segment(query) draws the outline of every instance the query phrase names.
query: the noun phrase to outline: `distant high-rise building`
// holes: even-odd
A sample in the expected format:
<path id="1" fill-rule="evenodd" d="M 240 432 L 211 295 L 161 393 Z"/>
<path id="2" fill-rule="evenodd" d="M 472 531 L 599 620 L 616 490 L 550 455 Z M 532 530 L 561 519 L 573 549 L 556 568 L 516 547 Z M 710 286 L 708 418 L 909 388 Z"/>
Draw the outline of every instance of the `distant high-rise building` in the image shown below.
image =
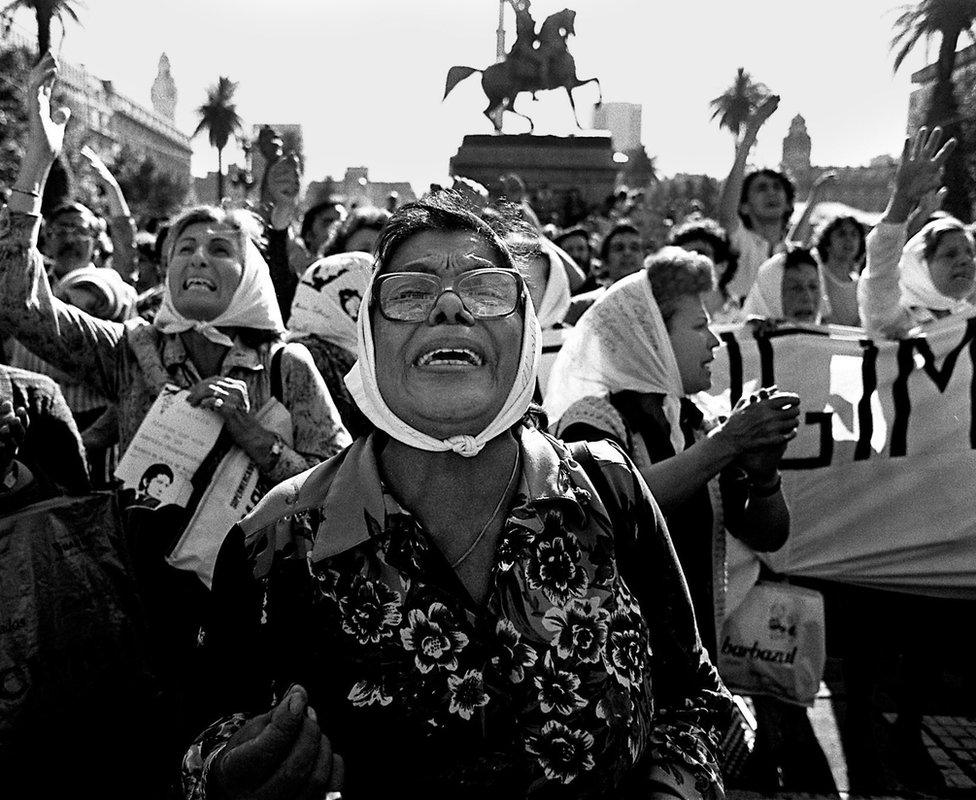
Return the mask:
<path id="1" fill-rule="evenodd" d="M 610 131 L 614 149 L 619 152 L 624 152 L 641 146 L 641 127 L 642 105 L 626 102 L 607 102 L 594 108 L 593 119 L 593 128 Z"/>
<path id="2" fill-rule="evenodd" d="M 811 152 L 812 142 L 806 127 L 805 119 L 800 115 L 796 115 L 791 122 L 789 131 L 783 141 L 782 168 L 796 181 L 801 182 L 805 180 L 811 168 Z"/>

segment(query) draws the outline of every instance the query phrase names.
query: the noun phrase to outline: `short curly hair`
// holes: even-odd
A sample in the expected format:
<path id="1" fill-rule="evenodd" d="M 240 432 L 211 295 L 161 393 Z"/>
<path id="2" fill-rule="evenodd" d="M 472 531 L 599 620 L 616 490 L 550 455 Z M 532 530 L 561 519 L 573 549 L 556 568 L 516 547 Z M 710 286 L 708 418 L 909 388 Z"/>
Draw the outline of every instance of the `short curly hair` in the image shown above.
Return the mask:
<path id="1" fill-rule="evenodd" d="M 679 300 L 686 296 L 697 298 L 703 293 L 713 290 L 715 286 L 714 265 L 708 257 L 674 246 L 666 246 L 647 258 L 644 266 L 651 284 L 652 292 L 657 303 L 666 326 L 669 326 Z"/>
<path id="2" fill-rule="evenodd" d="M 714 220 L 709 218 L 696 218 L 681 224 L 672 229 L 669 236 L 669 244 L 681 247 L 690 242 L 703 241 L 711 246 L 714 254 L 716 263 L 723 263 L 727 265 L 724 272 L 718 280 L 718 287 L 725 295 L 727 286 L 735 276 L 738 268 L 738 254 L 731 244 L 726 230 Z"/>

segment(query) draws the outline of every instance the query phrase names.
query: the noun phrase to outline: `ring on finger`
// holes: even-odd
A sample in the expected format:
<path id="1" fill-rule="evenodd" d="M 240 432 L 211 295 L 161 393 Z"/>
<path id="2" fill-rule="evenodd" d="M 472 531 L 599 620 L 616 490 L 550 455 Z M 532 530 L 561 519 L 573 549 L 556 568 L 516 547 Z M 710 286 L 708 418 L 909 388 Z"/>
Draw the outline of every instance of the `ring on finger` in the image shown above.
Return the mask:
<path id="1" fill-rule="evenodd" d="M 223 399 L 218 397 L 214 401 L 214 407 L 215 409 L 219 409 L 224 406 L 224 401 Z"/>

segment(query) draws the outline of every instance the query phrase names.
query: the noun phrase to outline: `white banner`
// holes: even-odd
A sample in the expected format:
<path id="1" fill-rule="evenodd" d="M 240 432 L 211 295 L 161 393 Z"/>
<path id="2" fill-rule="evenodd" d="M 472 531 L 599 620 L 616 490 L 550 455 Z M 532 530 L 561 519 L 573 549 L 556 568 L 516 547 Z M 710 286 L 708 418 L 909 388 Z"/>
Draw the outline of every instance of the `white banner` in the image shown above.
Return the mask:
<path id="1" fill-rule="evenodd" d="M 976 318 L 943 320 L 921 337 L 897 342 L 868 340 L 858 328 L 783 329 L 756 340 L 749 328 L 716 328 L 724 346 L 715 351 L 712 395 L 719 395 L 719 408 L 766 384 L 797 392 L 801 398 L 801 424 L 797 438 L 789 446 L 782 466 L 784 491 L 792 513 L 792 534 L 782 550 L 765 558 L 772 568 L 785 574 L 838 580 L 881 588 L 927 594 L 976 598 L 976 428 L 973 409 L 976 396 Z"/>

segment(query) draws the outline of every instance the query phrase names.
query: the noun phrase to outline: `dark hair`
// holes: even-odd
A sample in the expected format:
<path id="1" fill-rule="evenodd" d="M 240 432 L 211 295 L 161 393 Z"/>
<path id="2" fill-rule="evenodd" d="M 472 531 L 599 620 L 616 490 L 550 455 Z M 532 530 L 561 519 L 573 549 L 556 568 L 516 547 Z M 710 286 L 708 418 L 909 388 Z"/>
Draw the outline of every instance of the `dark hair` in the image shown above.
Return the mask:
<path id="1" fill-rule="evenodd" d="M 93 211 L 83 204 L 76 202 L 69 202 L 58 205 L 47 214 L 45 218 L 45 224 L 50 225 L 58 218 L 69 214 L 79 214 L 87 219 L 92 233 L 97 235 L 99 229 L 97 216 Z"/>
<path id="2" fill-rule="evenodd" d="M 339 200 L 332 199 L 317 203 L 309 208 L 304 214 L 301 225 L 300 235 L 303 240 L 307 238 L 316 219 L 322 212 L 333 208 L 346 210 L 344 206 Z"/>
<path id="3" fill-rule="evenodd" d="M 323 247 L 323 255 L 328 256 L 346 252 L 346 246 L 354 234 L 361 230 L 374 230 L 381 233 L 391 218 L 391 212 L 384 209 L 372 206 L 364 206 L 353 209 L 337 229 L 332 237 Z"/>
<path id="4" fill-rule="evenodd" d="M 576 226 L 565 230 L 555 237 L 554 241 L 558 246 L 563 247 L 563 243 L 567 240 L 573 237 L 582 237 L 586 242 L 588 250 L 592 252 L 592 245 L 589 231 L 581 226 Z"/>
<path id="5" fill-rule="evenodd" d="M 167 477 L 171 483 L 176 479 L 172 470 L 167 464 L 158 463 L 152 465 L 147 468 L 139 480 L 138 489 L 140 493 L 145 492 L 149 485 L 155 478 L 160 476 Z"/>
<path id="6" fill-rule="evenodd" d="M 849 215 L 839 215 L 828 220 L 820 227 L 815 236 L 814 246 L 822 262 L 827 263 L 829 246 L 832 235 L 845 224 L 852 224 L 858 232 L 859 238 L 859 246 L 855 261 L 860 261 L 866 252 L 866 236 L 864 227 L 858 219 Z"/>
<path id="7" fill-rule="evenodd" d="M 965 234 L 972 244 L 973 235 L 962 222 L 953 217 L 943 217 L 925 225 L 922 230 L 924 243 L 923 256 L 926 262 L 934 255 L 942 238 L 946 234 L 954 232 L 961 232 Z"/>
<path id="8" fill-rule="evenodd" d="M 819 265 L 816 257 L 812 249 L 793 244 L 789 244 L 786 249 L 783 267 L 785 271 L 798 268 L 805 265 L 810 265 L 817 269 L 819 275 Z"/>
<path id="9" fill-rule="evenodd" d="M 380 234 L 375 246 L 377 270 L 381 270 L 388 264 L 402 244 L 415 235 L 428 230 L 447 233 L 470 231 L 481 236 L 497 255 L 500 267 L 517 271 L 511 252 L 502 239 L 513 227 L 501 216 L 491 225 L 475 213 L 474 209 L 456 192 L 448 189 L 426 195 L 420 200 L 408 203 L 397 208 Z"/>
<path id="10" fill-rule="evenodd" d="M 727 287 L 736 274 L 738 267 L 738 254 L 731 245 L 726 230 L 715 221 L 709 218 L 697 218 L 688 221 L 672 229 L 669 236 L 669 244 L 680 247 L 690 242 L 699 241 L 707 242 L 712 247 L 715 263 L 726 263 L 726 269 L 718 280 L 718 288 L 727 298 Z"/>
<path id="11" fill-rule="evenodd" d="M 651 284 L 652 291 L 664 321 L 667 326 L 675 312 L 677 301 L 684 296 L 698 297 L 704 292 L 712 290 L 715 285 L 714 268 L 711 260 L 706 256 L 674 246 L 667 246 L 645 259 L 645 268 Z"/>
<path id="12" fill-rule="evenodd" d="M 626 220 L 622 220 L 614 224 L 604 237 L 601 243 L 599 252 L 601 260 L 605 262 L 608 257 L 610 244 L 615 237 L 626 233 L 630 233 L 636 235 L 640 238 L 640 231 L 630 222 Z"/>
<path id="13" fill-rule="evenodd" d="M 761 176 L 772 177 L 780 182 L 784 190 L 787 208 L 784 212 L 782 222 L 784 229 L 788 224 L 793 212 L 795 197 L 795 188 L 791 180 L 784 173 L 768 168 L 764 168 L 753 171 L 745 177 L 742 186 L 739 203 L 740 207 L 748 201 L 748 196 L 753 182 Z M 739 216 L 746 228 L 752 230 L 752 222 L 739 210 Z"/>

